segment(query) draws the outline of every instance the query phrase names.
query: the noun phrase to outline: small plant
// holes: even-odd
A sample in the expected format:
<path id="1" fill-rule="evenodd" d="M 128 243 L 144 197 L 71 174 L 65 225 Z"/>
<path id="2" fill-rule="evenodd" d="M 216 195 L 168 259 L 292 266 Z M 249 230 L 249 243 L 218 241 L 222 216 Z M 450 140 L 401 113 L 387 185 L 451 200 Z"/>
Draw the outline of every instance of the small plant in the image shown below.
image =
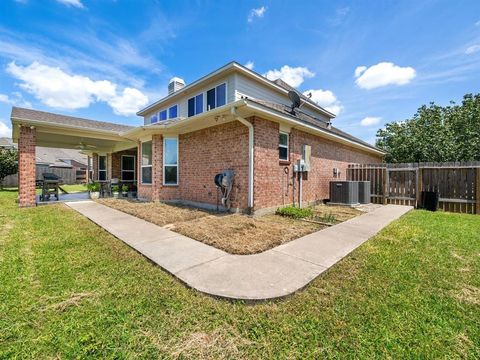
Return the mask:
<path id="1" fill-rule="evenodd" d="M 327 223 L 332 223 L 332 224 L 337 222 L 337 218 L 336 215 L 330 212 L 330 213 L 327 214 L 314 216 L 314 220 Z"/>
<path id="2" fill-rule="evenodd" d="M 96 182 L 92 182 L 87 184 L 87 190 L 91 192 L 99 192 L 100 190 L 100 184 Z"/>
<path id="3" fill-rule="evenodd" d="M 128 192 L 129 188 L 128 185 L 125 184 L 124 186 L 123 184 L 121 188 L 123 193 L 124 193 Z"/>
<path id="4" fill-rule="evenodd" d="M 119 186 L 117 185 L 113 185 L 112 188 L 112 192 L 117 193 L 119 192 Z"/>
<path id="5" fill-rule="evenodd" d="M 279 208 L 277 209 L 276 214 L 282 216 L 298 219 L 311 217 L 313 213 L 312 209 L 308 208 L 300 208 L 292 206 L 286 206 L 288 207 Z"/>

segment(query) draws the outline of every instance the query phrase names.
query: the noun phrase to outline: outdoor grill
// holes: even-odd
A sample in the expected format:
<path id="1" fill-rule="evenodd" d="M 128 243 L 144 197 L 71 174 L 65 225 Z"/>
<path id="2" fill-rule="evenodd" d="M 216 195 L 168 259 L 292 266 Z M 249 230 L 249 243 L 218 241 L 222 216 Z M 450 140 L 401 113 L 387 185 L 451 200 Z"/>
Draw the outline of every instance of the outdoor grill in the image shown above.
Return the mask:
<path id="1" fill-rule="evenodd" d="M 54 195 L 57 201 L 59 200 L 59 189 L 60 181 L 61 179 L 56 174 L 50 173 L 45 173 L 41 176 L 43 177 L 42 184 L 42 193 L 40 197 L 41 202 L 42 201 L 46 201 L 50 200 L 50 195 Z"/>

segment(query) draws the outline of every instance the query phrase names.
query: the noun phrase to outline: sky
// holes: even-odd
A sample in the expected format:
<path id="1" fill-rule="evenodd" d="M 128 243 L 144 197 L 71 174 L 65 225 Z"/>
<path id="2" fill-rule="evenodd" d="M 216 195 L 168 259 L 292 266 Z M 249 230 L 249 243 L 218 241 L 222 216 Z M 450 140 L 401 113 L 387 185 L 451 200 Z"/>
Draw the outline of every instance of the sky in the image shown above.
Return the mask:
<path id="1" fill-rule="evenodd" d="M 368 142 L 374 143 L 376 131 L 387 123 L 411 118 L 419 106 L 433 102 L 445 106 L 451 101 L 460 102 L 465 93 L 480 93 L 480 0 L 446 1 L 217 1 L 65 0 L 0 0 L 0 137 L 11 135 L 10 113 L 12 105 L 105 121 L 134 125 L 142 125 L 142 118 L 135 116 L 136 111 L 166 95 L 168 82 L 174 75 L 183 78 L 188 84 L 231 61 L 236 61 L 271 79 L 281 78 L 336 115 L 334 125 Z"/>

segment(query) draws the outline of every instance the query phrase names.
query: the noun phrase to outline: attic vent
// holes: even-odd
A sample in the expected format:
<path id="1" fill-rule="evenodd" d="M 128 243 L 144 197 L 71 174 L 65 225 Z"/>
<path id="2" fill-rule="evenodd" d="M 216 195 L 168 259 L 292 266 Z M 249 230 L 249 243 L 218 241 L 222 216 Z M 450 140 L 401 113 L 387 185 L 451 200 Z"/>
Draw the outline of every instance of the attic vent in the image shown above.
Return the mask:
<path id="1" fill-rule="evenodd" d="M 170 81 L 168 85 L 168 93 L 169 95 L 185 87 L 185 83 L 183 79 L 177 77 L 173 77 Z"/>

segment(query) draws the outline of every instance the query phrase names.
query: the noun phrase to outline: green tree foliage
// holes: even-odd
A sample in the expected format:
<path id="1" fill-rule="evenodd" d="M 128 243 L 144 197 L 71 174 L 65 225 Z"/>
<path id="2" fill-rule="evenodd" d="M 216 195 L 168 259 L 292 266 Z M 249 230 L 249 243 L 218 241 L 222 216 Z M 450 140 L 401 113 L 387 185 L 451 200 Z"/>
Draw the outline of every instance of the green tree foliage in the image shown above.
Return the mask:
<path id="1" fill-rule="evenodd" d="M 384 160 L 391 163 L 416 162 L 480 161 L 480 94 L 466 94 L 463 99 L 462 104 L 458 105 L 452 102 L 449 106 L 442 107 L 432 103 L 428 106 L 424 105 L 420 107 L 412 118 L 402 122 L 391 122 L 377 132 L 377 146 L 388 152 Z"/>
<path id="2" fill-rule="evenodd" d="M 18 151 L 15 149 L 4 149 L 0 148 L 0 188 L 4 178 L 9 175 L 16 174 L 18 171 Z"/>

